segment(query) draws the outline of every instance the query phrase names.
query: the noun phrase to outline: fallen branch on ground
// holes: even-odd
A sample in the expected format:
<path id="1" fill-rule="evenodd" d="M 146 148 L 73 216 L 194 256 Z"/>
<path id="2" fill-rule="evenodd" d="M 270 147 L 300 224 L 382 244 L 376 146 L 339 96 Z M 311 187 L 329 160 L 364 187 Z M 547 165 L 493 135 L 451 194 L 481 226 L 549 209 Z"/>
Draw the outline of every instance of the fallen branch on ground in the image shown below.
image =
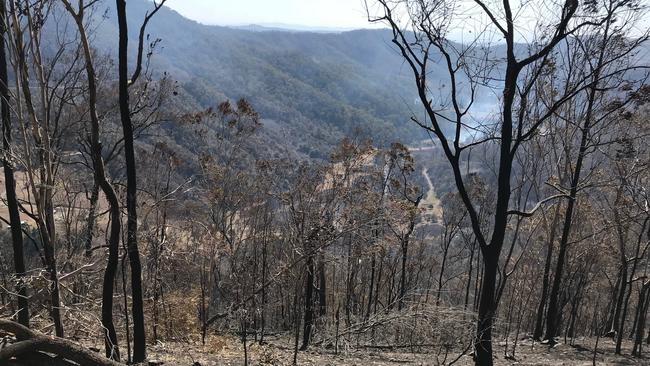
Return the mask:
<path id="1" fill-rule="evenodd" d="M 17 339 L 17 342 L 0 349 L 0 364 L 4 364 L 14 357 L 20 363 L 22 358 L 27 358 L 32 357 L 37 353 L 43 353 L 54 354 L 63 359 L 71 361 L 83 366 L 123 366 L 123 364 L 110 360 L 71 341 L 61 338 L 50 336 L 34 331 L 15 322 L 8 320 L 0 319 L 0 330 L 15 335 Z"/>

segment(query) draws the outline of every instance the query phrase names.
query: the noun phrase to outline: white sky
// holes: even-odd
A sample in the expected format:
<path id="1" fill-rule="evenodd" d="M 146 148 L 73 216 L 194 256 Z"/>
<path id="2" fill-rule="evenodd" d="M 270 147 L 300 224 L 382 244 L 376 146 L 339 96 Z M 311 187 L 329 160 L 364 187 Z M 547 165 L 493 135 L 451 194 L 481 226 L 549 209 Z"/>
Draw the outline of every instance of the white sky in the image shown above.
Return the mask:
<path id="1" fill-rule="evenodd" d="M 314 28 L 335 28 L 352 29 L 386 27 L 386 24 L 369 24 L 363 0 L 167 0 L 166 5 L 188 18 L 204 24 L 217 25 L 284 24 L 306 26 Z M 511 0 L 518 30 L 517 41 L 530 41 L 532 29 L 538 24 L 556 24 L 563 0 Z M 464 42 L 467 38 L 474 39 L 476 32 L 482 30 L 484 25 L 489 23 L 485 15 L 473 0 L 457 0 L 454 4 L 461 9 L 448 37 L 457 41 Z M 487 0 L 485 1 L 498 17 L 501 13 L 501 0 Z M 647 30 L 650 20 L 645 20 L 639 23 L 640 29 L 633 30 L 641 35 Z M 379 14 L 377 4 L 372 0 L 367 0 L 373 14 Z"/>
<path id="2" fill-rule="evenodd" d="M 362 0 L 168 0 L 166 4 L 184 16 L 204 24 L 223 25 L 238 25 L 278 23 L 316 27 L 345 28 L 369 28 L 373 26 L 368 23 Z"/>

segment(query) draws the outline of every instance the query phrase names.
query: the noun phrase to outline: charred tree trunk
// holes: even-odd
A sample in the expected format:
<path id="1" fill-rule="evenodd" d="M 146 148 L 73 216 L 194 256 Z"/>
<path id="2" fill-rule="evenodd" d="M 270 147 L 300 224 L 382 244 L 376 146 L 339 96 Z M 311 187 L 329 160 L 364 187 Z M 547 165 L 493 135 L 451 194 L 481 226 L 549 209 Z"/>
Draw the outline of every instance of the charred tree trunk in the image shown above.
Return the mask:
<path id="1" fill-rule="evenodd" d="M 406 269 L 408 250 L 408 243 L 402 243 L 402 251 L 401 266 L 400 287 L 400 291 L 398 305 L 398 309 L 400 312 L 403 308 L 404 299 L 406 292 Z"/>
<path id="2" fill-rule="evenodd" d="M 616 344 L 615 353 L 620 355 L 624 331 L 625 319 L 626 321 L 629 303 L 632 293 L 634 277 L 635 277 L 636 271 L 638 264 L 638 259 L 640 254 L 641 246 L 645 229 L 649 222 L 650 218 L 645 218 L 640 234 L 638 237 L 637 243 L 635 248 L 634 257 L 628 280 L 630 289 L 627 292 L 624 302 L 622 304 L 622 312 L 619 326 L 616 331 L 618 331 Z M 621 255 L 622 265 L 627 269 L 627 258 L 624 251 L 624 242 L 621 242 Z"/>
<path id="3" fill-rule="evenodd" d="M 266 286 L 263 286 L 261 295 L 262 299 L 261 322 L 261 326 L 259 343 L 260 345 L 264 343 L 264 338 L 266 323 L 266 313 L 267 297 Z M 267 245 L 268 245 L 266 235 L 263 240 L 262 257 L 262 283 L 265 284 L 267 280 Z"/>
<path id="4" fill-rule="evenodd" d="M 309 346 L 312 328 L 314 316 L 313 301 L 314 277 L 314 260 L 313 255 L 308 255 L 306 266 L 307 273 L 304 292 L 305 309 L 304 313 L 303 336 L 303 341 L 300 350 L 305 351 Z"/>
<path id="5" fill-rule="evenodd" d="M 84 17 L 84 8 L 80 7 L 77 13 L 68 1 L 64 0 L 64 5 L 75 20 L 84 52 L 86 74 L 88 81 L 89 97 L 88 102 L 91 127 L 91 132 L 89 138 L 95 183 L 89 216 L 87 246 L 87 251 L 92 237 L 92 229 L 98 197 L 98 188 L 100 188 L 106 197 L 109 205 L 110 230 L 108 240 L 109 253 L 107 266 L 104 274 L 102 290 L 102 314 L 101 318 L 104 335 L 106 357 L 119 361 L 120 356 L 117 336 L 113 320 L 113 303 L 115 279 L 118 267 L 119 257 L 119 244 L 121 227 L 120 222 L 120 208 L 118 198 L 112 185 L 106 175 L 102 153 L 102 147 L 100 142 L 99 119 L 96 107 L 97 103 L 97 94 L 96 75 L 93 62 L 92 53 L 83 23 Z"/>
<path id="6" fill-rule="evenodd" d="M 571 187 L 569 195 L 559 247 L 558 257 L 552 286 L 550 296 L 546 322 L 546 332 L 545 339 L 549 340 L 549 344 L 555 344 L 554 337 L 557 336 L 559 324 L 559 305 L 558 300 L 569 242 L 569 237 L 571 230 L 574 209 L 575 207 L 582 166 L 587 152 L 588 146 L 591 123 L 591 113 L 595 99 L 596 88 L 593 87 L 589 98 L 588 115 L 583 126 L 580 147 L 574 171 L 571 180 Z"/>
<path id="7" fill-rule="evenodd" d="M 368 320 L 369 319 L 372 307 L 373 299 L 373 294 L 375 281 L 376 265 L 376 253 L 373 252 L 372 256 L 371 265 L 371 274 L 369 286 L 369 292 L 367 302 L 367 308 L 365 314 L 364 320 Z"/>
<path id="8" fill-rule="evenodd" d="M 641 352 L 642 352 L 643 340 L 645 333 L 645 325 L 647 316 L 648 306 L 650 302 L 650 283 L 644 283 L 640 292 L 637 307 L 637 323 L 632 354 L 634 356 L 640 356 Z"/>
<path id="9" fill-rule="evenodd" d="M 132 77 L 129 81 L 128 72 L 128 27 L 126 13 L 126 0 L 116 0 L 119 35 L 118 69 L 119 79 L 119 105 L 124 141 L 125 164 L 127 179 L 127 248 L 131 270 L 132 313 L 133 325 L 133 362 L 143 362 L 146 358 L 146 338 L 144 320 L 144 311 L 142 281 L 142 269 L 137 240 L 137 187 L 133 124 L 131 118 L 129 95 L 129 84 L 135 82 L 137 77 Z M 139 63 L 135 69 L 139 70 Z"/>
<path id="10" fill-rule="evenodd" d="M 580 181 L 582 167 L 587 153 L 592 125 L 594 121 L 594 110 L 599 89 L 600 76 L 603 68 L 607 41 L 609 37 L 609 29 L 613 21 L 612 14 L 608 14 L 605 23 L 598 58 L 592 70 L 592 82 L 588 89 L 587 104 L 585 111 L 585 117 L 581 129 L 581 139 L 577 158 L 571 180 L 571 186 L 566 210 L 564 220 L 561 239 L 559 245 L 559 251 L 554 280 L 550 295 L 549 306 L 547 314 L 547 329 L 545 338 L 549 340 L 550 345 L 554 345 L 554 338 L 557 334 L 559 324 L 558 319 L 560 315 L 559 310 L 558 297 L 560 289 L 566 254 L 568 247 L 574 208 L 576 203 L 578 188 Z M 625 275 L 623 275 L 621 281 L 625 282 Z M 623 288 L 625 284 L 621 283 Z"/>
<path id="11" fill-rule="evenodd" d="M 620 288 L 622 279 L 621 274 L 620 268 L 617 274 L 617 279 L 611 295 L 608 301 L 607 310 L 608 317 L 607 318 L 605 331 L 607 335 L 613 334 L 615 327 L 614 325 L 616 309 L 616 300 L 618 297 L 618 292 Z"/>
<path id="12" fill-rule="evenodd" d="M 346 317 L 346 326 L 350 327 L 351 323 L 351 313 L 353 304 L 354 288 L 354 284 L 356 273 L 356 266 L 353 265 L 352 260 L 352 244 L 352 234 L 349 234 L 348 237 L 347 259 L 346 276 L 346 303 L 345 307 Z"/>
<path id="13" fill-rule="evenodd" d="M 22 357 L 28 358 L 36 354 L 42 353 L 57 354 L 57 360 L 68 360 L 72 361 L 76 364 L 88 366 L 120 366 L 123 364 L 110 360 L 106 359 L 94 352 L 86 349 L 73 342 L 57 337 L 48 336 L 31 330 L 19 324 L 0 319 L 0 330 L 14 334 L 19 341 L 4 348 L 0 352 L 0 364 L 4 365 L 8 363 L 10 359 L 15 358 L 20 361 Z"/>
<path id="14" fill-rule="evenodd" d="M 533 333 L 533 339 L 539 341 L 543 335 L 544 311 L 546 307 L 549 288 L 550 277 L 550 273 L 552 262 L 554 245 L 556 233 L 556 227 L 560 216 L 559 215 L 560 205 L 558 204 L 555 210 L 551 227 L 551 234 L 548 242 L 544 270 L 542 285 L 542 290 L 539 303 L 537 309 L 534 332 Z"/>
<path id="15" fill-rule="evenodd" d="M 409 226 L 403 237 L 401 239 L 401 247 L 402 251 L 401 266 L 400 289 L 398 308 L 401 311 L 403 308 L 403 304 L 404 298 L 406 294 L 406 265 L 408 257 L 408 250 L 410 242 L 410 237 L 414 230 L 416 222 L 416 210 L 419 205 L 423 196 L 421 195 L 413 202 L 413 210 L 410 214 Z"/>
<path id="16" fill-rule="evenodd" d="M 89 258 L 92 254 L 92 243 L 93 235 L 96 219 L 96 215 L 97 207 L 99 196 L 99 185 L 95 177 L 95 181 L 93 185 L 89 202 L 90 206 L 88 211 L 88 215 L 86 225 L 86 237 L 84 238 L 84 242 L 85 256 Z"/>
<path id="17" fill-rule="evenodd" d="M 101 156 L 101 145 L 97 145 L 97 149 L 93 160 L 96 161 L 96 174 L 99 178 L 100 184 L 109 204 L 110 225 L 109 242 L 109 251 L 108 260 L 103 280 L 102 295 L 102 323 L 105 333 L 106 356 L 119 361 L 120 358 L 117 335 L 113 321 L 113 303 L 115 278 L 117 273 L 119 261 L 120 219 L 120 210 L 118 198 L 112 186 L 108 181 L 103 171 L 103 164 Z"/>
<path id="18" fill-rule="evenodd" d="M 468 310 L 469 302 L 469 297 L 472 281 L 473 269 L 474 271 L 473 264 L 476 247 L 476 240 L 474 240 L 471 245 L 470 250 L 470 257 L 468 263 L 468 271 L 467 282 L 465 290 L 464 301 L 464 310 Z"/>
<path id="19" fill-rule="evenodd" d="M 512 108 L 515 96 L 518 74 L 520 70 L 514 54 L 514 41 L 508 40 L 508 63 L 504 85 L 503 116 L 504 120 L 501 127 L 501 140 L 499 158 L 499 167 L 497 185 L 497 196 L 492 237 L 488 246 L 484 239 L 479 241 L 483 255 L 484 269 L 481 288 L 478 315 L 478 322 L 474 361 L 477 366 L 493 366 L 492 337 L 492 329 L 497 306 L 495 293 L 499 259 L 505 238 L 509 214 L 508 209 L 511 193 L 511 178 L 513 159 L 511 152 L 511 144 L 513 140 L 513 113 Z M 455 164 L 454 171 L 457 186 L 461 186 L 462 177 L 459 166 Z M 475 235 L 482 235 L 479 222 L 474 217 L 473 222 L 473 228 Z M 458 191 L 465 201 L 470 201 L 466 191 Z"/>
<path id="20" fill-rule="evenodd" d="M 327 296 L 326 288 L 327 290 L 326 283 L 326 276 L 324 259 L 320 258 L 318 266 L 319 276 L 319 317 L 326 317 L 327 307 L 326 301 L 327 303 L 326 294 Z"/>
<path id="21" fill-rule="evenodd" d="M 18 283 L 17 286 L 18 320 L 20 324 L 29 327 L 29 306 L 27 294 L 27 290 L 24 280 L 26 271 L 23 251 L 24 247 L 22 232 L 22 228 L 15 187 L 16 187 L 13 164 L 11 160 L 12 153 L 11 118 L 9 103 L 9 98 L 7 62 L 5 47 L 5 41 L 8 31 L 3 21 L 0 25 L 0 55 L 0 97 L 3 138 L 3 149 L 2 160 L 4 171 L 7 206 L 9 213 L 13 251 L 14 269 Z M 6 14 L 6 5 L 5 0 L 0 0 L 0 19 L 7 19 Z"/>
<path id="22" fill-rule="evenodd" d="M 58 337 L 63 337 L 64 332 L 60 312 L 60 297 L 56 258 L 56 238 L 52 198 L 53 194 L 53 158 L 51 149 L 49 131 L 44 131 L 42 121 L 38 119 L 30 82 L 28 59 L 24 43 L 25 33 L 18 23 L 15 5 L 11 0 L 9 9 L 13 19 L 13 26 L 16 55 L 16 77 L 19 81 L 21 91 L 24 96 L 24 102 L 30 119 L 32 134 L 38 157 L 38 175 L 40 182 L 35 182 L 34 173 L 30 172 L 30 187 L 34 194 L 37 211 L 35 219 L 38 227 L 47 270 L 51 284 L 49 289 L 50 293 L 50 314 L 54 323 L 55 333 Z M 34 41 L 35 36 L 30 7 L 25 7 L 23 14 L 27 17 L 29 25 L 26 30 L 29 34 L 28 38 Z M 36 54 L 32 59 L 42 61 L 36 45 Z M 46 87 L 41 79 L 41 90 Z M 46 104 L 42 97 L 41 103 Z M 42 72 L 39 76 L 43 76 Z"/>
<path id="23" fill-rule="evenodd" d="M 442 289 L 443 285 L 444 274 L 447 260 L 449 247 L 449 243 L 445 235 L 443 239 L 444 243 L 443 244 L 443 254 L 442 261 L 439 274 L 438 275 L 438 287 L 436 293 L 436 306 L 440 305 Z"/>
<path id="24" fill-rule="evenodd" d="M 478 313 L 478 325 L 475 348 L 475 358 L 474 360 L 476 365 L 492 365 L 493 361 L 492 357 L 493 353 L 492 348 L 492 331 L 495 312 L 496 311 L 494 301 L 496 286 L 496 281 L 498 258 L 493 255 L 486 253 L 484 256 L 484 261 L 485 267 L 482 280 L 481 291 Z"/>
<path id="25" fill-rule="evenodd" d="M 50 240 L 52 239 L 44 232 L 52 233 L 44 222 L 39 222 L 39 232 L 41 232 L 41 239 L 43 242 L 44 252 L 47 263 L 47 270 L 49 275 L 49 279 L 51 283 L 50 288 L 50 295 L 51 303 L 50 312 L 55 328 L 55 333 L 57 337 L 63 337 L 64 333 L 60 309 L 60 292 L 54 244 Z"/>

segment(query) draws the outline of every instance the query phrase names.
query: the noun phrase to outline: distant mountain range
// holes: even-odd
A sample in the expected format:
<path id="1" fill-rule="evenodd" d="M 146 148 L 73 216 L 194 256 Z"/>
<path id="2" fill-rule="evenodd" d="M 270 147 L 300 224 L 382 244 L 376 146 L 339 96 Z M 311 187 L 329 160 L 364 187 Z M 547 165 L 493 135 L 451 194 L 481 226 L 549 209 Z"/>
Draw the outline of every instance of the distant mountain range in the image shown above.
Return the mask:
<path id="1" fill-rule="evenodd" d="M 214 106 L 227 99 L 246 98 L 262 116 L 264 125 L 262 132 L 263 142 L 270 152 L 287 151 L 302 157 L 324 158 L 335 144 L 345 135 L 372 137 L 379 145 L 397 141 L 409 143 L 427 138 L 421 129 L 410 121 L 410 116 L 422 114 L 422 108 L 417 96 L 412 73 L 391 42 L 392 32 L 386 29 L 342 31 L 311 29 L 307 31 L 285 24 L 268 24 L 233 27 L 204 25 L 186 18 L 165 6 L 151 21 L 148 28 L 149 40 L 162 39 L 152 57 L 152 68 L 159 74 L 165 73 L 178 82 L 180 92 L 176 107 L 188 111 Z M 117 29 L 114 2 L 104 0 L 95 7 L 93 45 L 100 53 L 117 54 Z M 148 0 L 129 0 L 127 8 L 131 46 L 131 58 L 135 58 L 135 48 L 139 26 L 146 12 L 154 5 Z M 433 88 L 438 88 L 444 97 L 449 84 L 446 68 L 440 57 L 432 54 L 432 62 L 429 66 L 428 83 Z M 499 98 L 491 92 L 479 91 L 471 113 L 476 118 L 487 118 L 494 110 Z M 502 46 L 496 45 L 489 50 L 497 57 Z M 526 45 L 517 45 L 517 52 L 528 53 Z M 499 69 L 494 69 L 494 79 L 498 79 Z M 173 126 L 168 126 L 168 134 L 174 134 Z M 57 32 L 44 32 L 53 36 Z"/>
<path id="2" fill-rule="evenodd" d="M 258 24 L 234 25 L 228 25 L 229 28 L 253 31 L 275 31 L 298 32 L 330 33 L 340 33 L 349 31 L 358 30 L 354 28 L 325 27 L 311 26 L 292 24 L 278 23 L 262 23 Z"/>
<path id="3" fill-rule="evenodd" d="M 289 26 L 281 24 L 254 25 L 236 28 L 206 25 L 185 18 L 174 10 L 164 7 L 151 19 L 148 29 L 148 43 L 160 38 L 152 59 L 152 69 L 159 75 L 165 73 L 178 82 L 179 94 L 173 107 L 188 112 L 215 106 L 227 99 L 246 98 L 263 118 L 261 142 L 267 153 L 288 152 L 299 157 L 326 158 L 334 145 L 344 136 L 370 137 L 379 145 L 399 141 L 409 143 L 427 138 L 423 131 L 410 121 L 411 116 L 422 114 L 422 108 L 417 95 L 412 73 L 392 44 L 392 32 L 386 29 L 342 31 L 310 29 L 306 31 L 284 28 Z M 92 22 L 92 44 L 101 54 L 116 55 L 118 29 L 113 1 L 102 1 L 96 5 Z M 154 4 L 146 0 L 129 0 L 127 6 L 131 60 L 135 58 L 136 42 L 141 21 Z M 446 68 L 441 62 L 429 65 L 429 83 L 443 89 L 448 87 Z M 166 124 L 165 132 L 182 147 L 193 140 L 174 130 L 173 124 Z M 45 37 L 55 37 L 64 27 L 45 32 Z M 489 106 L 491 98 L 474 104 Z"/>
<path id="4" fill-rule="evenodd" d="M 185 18 L 175 11 L 165 7 L 159 11 L 149 24 L 150 39 L 162 39 L 152 59 L 152 67 L 158 73 L 165 72 L 179 82 L 183 107 L 188 109 L 215 106 L 227 98 L 234 99 L 247 98 L 265 120 L 263 134 L 273 137 L 268 140 L 281 143 L 301 156 L 325 157 L 333 145 L 346 135 L 359 135 L 371 137 L 379 143 L 389 143 L 398 140 L 407 142 L 424 138 L 422 131 L 408 120 L 418 109 L 417 97 L 412 74 L 408 72 L 400 56 L 391 46 L 389 30 L 361 30 L 342 32 L 308 32 L 273 29 L 267 26 L 238 28 L 204 25 Z M 95 11 L 94 47 L 103 53 L 115 54 L 117 49 L 117 27 L 113 1 L 99 3 Z M 151 2 L 144 0 L 130 0 L 127 6 L 132 57 L 134 57 L 138 28 L 146 12 L 152 8 Z"/>

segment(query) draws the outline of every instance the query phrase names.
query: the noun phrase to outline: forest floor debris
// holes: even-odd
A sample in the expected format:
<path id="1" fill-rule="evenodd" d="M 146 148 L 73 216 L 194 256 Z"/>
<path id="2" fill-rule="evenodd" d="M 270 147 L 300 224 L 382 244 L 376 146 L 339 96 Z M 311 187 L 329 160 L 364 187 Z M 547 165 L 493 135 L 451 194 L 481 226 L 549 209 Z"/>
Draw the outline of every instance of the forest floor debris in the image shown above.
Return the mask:
<path id="1" fill-rule="evenodd" d="M 398 352 L 371 350 L 364 348 L 351 348 L 335 354 L 334 350 L 317 347 L 313 347 L 308 352 L 298 352 L 297 365 L 350 366 L 429 365 L 439 365 L 444 357 L 433 353 L 397 351 Z M 211 337 L 206 345 L 181 343 L 160 343 L 149 348 L 150 358 L 163 361 L 170 366 L 189 366 L 198 362 L 201 366 L 244 365 L 243 345 L 236 338 L 220 337 Z M 523 341 L 518 346 L 514 360 L 504 357 L 504 343 L 495 343 L 495 365 L 524 365 L 531 366 L 552 365 L 583 366 L 592 365 L 594 339 L 577 339 L 574 345 L 560 343 L 552 348 L 542 344 Z M 293 365 L 293 350 L 292 341 L 288 337 L 284 339 L 275 339 L 261 346 L 251 340 L 248 347 L 249 365 L 270 366 Z M 630 356 L 631 343 L 625 344 L 622 355 L 614 355 L 615 344 L 610 339 L 600 339 L 596 361 L 596 365 L 650 365 L 650 354 L 639 357 Z M 474 365 L 470 355 L 464 355 L 454 365 Z M 449 354 L 448 361 L 456 358 L 458 354 Z"/>

